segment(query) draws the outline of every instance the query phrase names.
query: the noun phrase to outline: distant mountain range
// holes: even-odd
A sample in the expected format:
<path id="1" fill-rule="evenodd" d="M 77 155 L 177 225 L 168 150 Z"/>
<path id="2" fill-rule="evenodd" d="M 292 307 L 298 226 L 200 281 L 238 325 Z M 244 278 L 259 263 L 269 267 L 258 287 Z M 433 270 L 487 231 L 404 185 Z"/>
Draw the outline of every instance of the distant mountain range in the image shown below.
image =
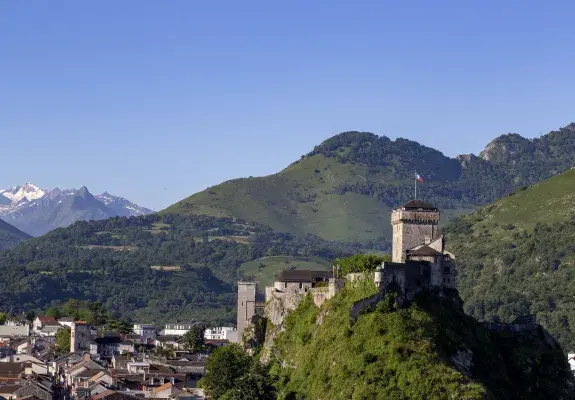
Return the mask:
<path id="1" fill-rule="evenodd" d="M 328 139 L 279 173 L 263 177 L 234 179 L 192 195 L 162 212 L 180 214 L 201 214 L 222 217 L 235 217 L 268 225 L 277 230 L 299 235 L 314 234 L 328 240 L 357 241 L 376 240 L 380 243 L 389 243 L 391 236 L 390 212 L 392 208 L 414 198 L 415 170 L 425 181 L 419 185 L 418 197 L 442 208 L 443 222 L 457 215 L 468 213 L 482 205 L 497 200 L 521 186 L 536 183 L 575 166 L 575 124 L 573 123 L 536 139 L 526 139 L 517 134 L 505 134 L 491 141 L 479 155 L 468 154 L 450 158 L 438 151 L 410 140 L 399 138 L 395 140 L 365 132 L 345 132 Z"/>
<path id="2" fill-rule="evenodd" d="M 22 186 L 15 186 L 9 189 L 0 190 L 0 218 L 22 231 L 33 236 L 39 236 L 51 230 L 61 227 L 65 227 L 79 220 L 98 220 L 118 216 L 137 216 L 151 214 L 152 210 L 140 206 L 122 197 L 114 196 L 106 192 L 99 195 L 92 195 L 85 186 L 79 189 L 68 189 L 62 190 L 58 188 L 51 190 L 42 189 L 30 182 Z"/>

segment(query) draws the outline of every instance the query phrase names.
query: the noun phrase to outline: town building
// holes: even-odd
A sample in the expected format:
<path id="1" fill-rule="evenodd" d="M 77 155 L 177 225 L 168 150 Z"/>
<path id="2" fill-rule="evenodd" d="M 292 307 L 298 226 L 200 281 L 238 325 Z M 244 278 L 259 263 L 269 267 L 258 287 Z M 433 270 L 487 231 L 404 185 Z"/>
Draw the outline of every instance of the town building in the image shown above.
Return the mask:
<path id="1" fill-rule="evenodd" d="M 38 332 L 42 331 L 44 329 L 42 328 L 47 328 L 49 327 L 53 329 L 56 328 L 61 328 L 61 326 L 55 318 L 51 316 L 47 316 L 43 315 L 45 316 L 38 316 L 34 319 L 33 324 L 33 331 Z"/>
<path id="2" fill-rule="evenodd" d="M 153 344 L 157 347 L 165 348 L 166 347 L 170 347 L 176 350 L 180 349 L 181 345 L 180 342 L 182 339 L 182 337 L 178 335 L 162 335 L 158 336 L 155 336 L 157 337 L 153 340 Z"/>
<path id="3" fill-rule="evenodd" d="M 173 335 L 178 336 L 183 336 L 187 332 L 191 330 L 193 326 L 199 325 L 202 323 L 198 322 L 185 323 L 181 322 L 174 323 L 170 323 L 165 325 L 164 329 L 161 334 L 164 336 L 169 336 Z"/>
<path id="4" fill-rule="evenodd" d="M 149 324 L 134 324 L 133 326 L 133 330 L 134 334 L 139 335 L 139 339 L 140 343 L 147 343 L 149 339 L 150 340 L 154 339 L 156 336 L 156 329 L 155 325 Z"/>
<path id="5" fill-rule="evenodd" d="M 91 347 L 94 343 L 93 339 L 92 330 L 90 326 L 84 321 L 76 321 L 72 324 L 71 328 L 70 341 L 71 339 L 70 351 L 75 353 L 86 352 L 91 352 Z"/>
<path id="6" fill-rule="evenodd" d="M 0 325 L 0 337 L 26 337 L 30 335 L 30 328 L 28 324 L 24 325 Z"/>
<path id="7" fill-rule="evenodd" d="M 204 336 L 205 340 L 227 340 L 231 342 L 235 342 L 237 337 L 237 332 L 236 328 L 232 327 L 216 327 L 212 328 L 205 329 Z"/>

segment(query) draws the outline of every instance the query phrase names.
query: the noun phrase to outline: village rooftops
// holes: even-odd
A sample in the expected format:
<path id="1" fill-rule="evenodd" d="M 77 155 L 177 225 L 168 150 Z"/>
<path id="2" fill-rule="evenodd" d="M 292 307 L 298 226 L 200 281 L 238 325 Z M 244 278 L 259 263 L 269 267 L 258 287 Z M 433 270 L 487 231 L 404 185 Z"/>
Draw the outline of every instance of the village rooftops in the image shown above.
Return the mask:
<path id="1" fill-rule="evenodd" d="M 68 363 L 68 362 L 72 364 L 79 362 L 83 360 L 83 358 L 81 355 L 74 353 L 69 353 L 56 359 L 53 361 L 58 365 L 60 365 Z"/>
<path id="2" fill-rule="evenodd" d="M 152 390 L 153 393 L 157 393 L 170 389 L 178 391 L 178 392 L 182 390 L 177 388 L 178 387 L 173 386 L 171 382 L 169 382 Z"/>
<path id="3" fill-rule="evenodd" d="M 23 385 L 17 384 L 0 384 L 0 393 L 9 394 L 11 394 L 15 392 L 23 387 Z"/>
<path id="4" fill-rule="evenodd" d="M 311 282 L 326 281 L 330 279 L 333 275 L 331 271 L 322 271 L 300 270 L 283 270 L 277 277 L 276 281 L 283 282 Z"/>
<path id="5" fill-rule="evenodd" d="M 406 210 L 418 210 L 433 211 L 437 211 L 438 209 L 432 205 L 421 200 L 411 200 L 399 208 Z"/>
<path id="6" fill-rule="evenodd" d="M 44 325 L 58 326 L 61 324 L 59 323 L 58 323 L 54 317 L 50 316 L 38 316 L 37 319 Z"/>
<path id="7" fill-rule="evenodd" d="M 107 375 L 109 375 L 108 371 L 100 371 L 95 375 L 90 378 L 89 381 L 94 382 L 95 382 L 101 378 Z"/>
<path id="8" fill-rule="evenodd" d="M 6 362 L 2 362 L 1 364 L 0 362 L 0 378 L 10 377 L 14 377 L 19 375 L 24 370 L 24 366 L 23 363 Z"/>

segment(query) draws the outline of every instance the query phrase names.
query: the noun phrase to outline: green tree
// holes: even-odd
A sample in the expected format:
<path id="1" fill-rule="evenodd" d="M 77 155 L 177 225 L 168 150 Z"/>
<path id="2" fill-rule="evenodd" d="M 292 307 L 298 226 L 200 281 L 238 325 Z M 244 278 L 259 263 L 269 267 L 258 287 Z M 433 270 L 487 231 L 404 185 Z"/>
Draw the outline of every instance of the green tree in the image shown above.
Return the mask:
<path id="1" fill-rule="evenodd" d="M 341 258 L 337 258 L 334 263 L 337 267 L 341 269 L 342 276 L 349 273 L 369 271 L 373 271 L 377 267 L 383 262 L 387 262 L 391 261 L 391 257 L 386 254 L 382 256 L 377 255 L 373 254 L 357 254 L 351 257 Z"/>
<path id="2" fill-rule="evenodd" d="M 250 357 L 238 344 L 232 344 L 228 346 L 218 348 L 209 356 L 206 368 L 206 373 L 199 383 L 212 398 L 232 400 L 254 400 L 261 399 L 266 400 L 275 398 L 275 390 L 268 372 L 267 368 L 260 363 L 258 359 Z"/>
<path id="3" fill-rule="evenodd" d="M 60 311 L 58 308 L 54 307 L 50 307 L 46 312 L 47 317 L 48 316 L 51 316 L 57 319 L 61 317 Z"/>
<path id="4" fill-rule="evenodd" d="M 67 327 L 58 330 L 56 334 L 56 347 L 58 354 L 65 354 L 70 352 L 71 330 Z"/>
<path id="5" fill-rule="evenodd" d="M 36 318 L 36 312 L 33 310 L 29 310 L 25 315 L 26 319 L 31 322 Z"/>
<path id="6" fill-rule="evenodd" d="M 106 327 L 108 330 L 115 331 L 126 334 L 132 333 L 132 329 L 133 329 L 132 325 L 127 321 L 123 320 L 110 316 L 108 316 L 108 318 L 106 322 Z"/>
<path id="7" fill-rule="evenodd" d="M 184 344 L 186 349 L 187 350 L 193 353 L 197 353 L 205 349 L 205 342 L 204 333 L 205 329 L 203 325 L 194 325 L 191 330 L 185 333 L 182 338 Z"/>
<path id="8" fill-rule="evenodd" d="M 155 355 L 160 357 L 171 358 L 175 357 L 175 350 L 173 346 L 171 345 L 168 345 L 164 346 L 157 346 L 154 351 Z"/>
<path id="9" fill-rule="evenodd" d="M 7 318 L 7 314 L 5 313 L 0 312 L 0 325 L 3 325 L 5 322 Z"/>

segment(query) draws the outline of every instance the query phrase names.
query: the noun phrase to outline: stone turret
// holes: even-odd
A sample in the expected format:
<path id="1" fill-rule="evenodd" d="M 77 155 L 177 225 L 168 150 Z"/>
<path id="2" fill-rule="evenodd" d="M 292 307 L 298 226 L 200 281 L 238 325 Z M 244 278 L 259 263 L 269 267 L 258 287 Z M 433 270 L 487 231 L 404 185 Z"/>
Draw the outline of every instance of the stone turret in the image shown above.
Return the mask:
<path id="1" fill-rule="evenodd" d="M 440 218 L 440 213 L 437 208 L 429 204 L 419 200 L 412 200 L 404 205 L 393 210 L 391 221 L 393 227 L 392 262 L 403 263 L 406 261 L 406 250 L 410 249 L 421 244 L 429 243 L 435 239 L 438 235 L 438 225 Z"/>
<path id="2" fill-rule="evenodd" d="M 237 332 L 238 340 L 241 342 L 245 328 L 255 314 L 256 310 L 256 296 L 257 282 L 246 282 L 240 281 L 238 285 L 237 314 Z"/>

